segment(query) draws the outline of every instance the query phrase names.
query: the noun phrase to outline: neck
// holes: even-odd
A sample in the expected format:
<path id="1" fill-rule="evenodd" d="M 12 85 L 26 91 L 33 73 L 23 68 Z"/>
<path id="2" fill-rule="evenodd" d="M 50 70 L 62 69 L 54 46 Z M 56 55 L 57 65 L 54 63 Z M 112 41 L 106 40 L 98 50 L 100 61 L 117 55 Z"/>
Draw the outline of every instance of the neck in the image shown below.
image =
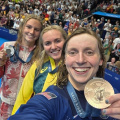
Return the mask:
<path id="1" fill-rule="evenodd" d="M 71 80 L 71 79 L 68 74 L 68 78 L 70 82 L 75 89 L 79 91 L 84 90 L 84 88 L 86 84 L 86 83 L 73 82 L 73 80 Z"/>
<path id="2" fill-rule="evenodd" d="M 22 41 L 22 45 L 29 48 L 34 46 L 35 44 L 35 42 L 30 42 Z"/>

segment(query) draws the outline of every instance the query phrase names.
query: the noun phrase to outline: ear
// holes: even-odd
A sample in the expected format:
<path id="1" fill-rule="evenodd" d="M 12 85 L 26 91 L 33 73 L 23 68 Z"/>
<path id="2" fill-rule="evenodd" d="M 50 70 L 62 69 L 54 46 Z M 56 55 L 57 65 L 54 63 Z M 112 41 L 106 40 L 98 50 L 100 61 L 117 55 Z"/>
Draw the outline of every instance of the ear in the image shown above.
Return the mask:
<path id="1" fill-rule="evenodd" d="M 103 60 L 100 60 L 99 65 L 100 66 L 102 66 L 103 62 Z"/>

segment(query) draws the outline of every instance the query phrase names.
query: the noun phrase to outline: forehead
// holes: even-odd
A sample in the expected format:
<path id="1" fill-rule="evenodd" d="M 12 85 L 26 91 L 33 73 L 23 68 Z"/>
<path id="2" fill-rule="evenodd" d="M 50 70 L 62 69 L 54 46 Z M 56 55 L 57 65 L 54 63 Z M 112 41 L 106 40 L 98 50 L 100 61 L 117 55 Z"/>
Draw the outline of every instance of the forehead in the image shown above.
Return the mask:
<path id="1" fill-rule="evenodd" d="M 62 33 L 59 31 L 55 29 L 51 30 L 50 30 L 44 33 L 42 37 L 43 39 L 43 41 L 49 40 L 53 39 L 52 40 L 60 38 L 64 38 L 62 36 Z"/>
<path id="2" fill-rule="evenodd" d="M 85 33 L 83 34 L 78 35 L 71 37 L 73 38 L 70 38 L 69 42 L 68 40 L 67 48 L 74 48 L 72 47 L 76 48 L 81 49 L 88 47 L 94 48 L 94 49 L 98 48 L 98 42 L 96 38 L 93 36 Z"/>
<path id="3" fill-rule="evenodd" d="M 40 26 L 40 21 L 36 19 L 30 19 L 25 23 L 27 24 L 34 25 L 38 27 Z"/>

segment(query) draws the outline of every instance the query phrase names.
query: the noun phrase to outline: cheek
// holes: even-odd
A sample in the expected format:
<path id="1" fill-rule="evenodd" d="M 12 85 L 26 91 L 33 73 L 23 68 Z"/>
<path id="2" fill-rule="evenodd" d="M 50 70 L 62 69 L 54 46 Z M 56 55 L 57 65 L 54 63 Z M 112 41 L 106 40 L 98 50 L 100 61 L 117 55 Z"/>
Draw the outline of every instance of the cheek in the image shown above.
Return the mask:
<path id="1" fill-rule="evenodd" d="M 63 48 L 64 42 L 63 40 L 59 45 L 60 48 Z"/>
<path id="2" fill-rule="evenodd" d="M 36 35 L 37 36 L 39 37 L 40 36 L 40 32 L 37 32 Z"/>
<path id="3" fill-rule="evenodd" d="M 43 45 L 45 51 L 47 52 L 49 49 L 49 48 Z"/>
<path id="4" fill-rule="evenodd" d="M 71 57 L 67 56 L 66 55 L 65 62 L 66 67 L 69 66 L 71 66 L 73 62 Z"/>

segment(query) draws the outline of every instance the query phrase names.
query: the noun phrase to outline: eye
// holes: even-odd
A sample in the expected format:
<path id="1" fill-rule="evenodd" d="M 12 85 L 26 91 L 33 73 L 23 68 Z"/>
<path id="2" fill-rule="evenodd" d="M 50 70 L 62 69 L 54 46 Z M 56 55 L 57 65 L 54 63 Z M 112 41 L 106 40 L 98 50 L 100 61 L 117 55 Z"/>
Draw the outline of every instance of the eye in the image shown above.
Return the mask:
<path id="1" fill-rule="evenodd" d="M 26 26 L 28 29 L 32 28 L 32 26 L 28 26 L 30 25 Z"/>
<path id="2" fill-rule="evenodd" d="M 56 39 L 55 41 L 56 43 L 60 43 L 62 41 L 60 39 Z"/>
<path id="3" fill-rule="evenodd" d="M 46 46 L 48 46 L 52 43 L 50 42 L 45 42 L 44 45 Z"/>
<path id="4" fill-rule="evenodd" d="M 39 32 L 41 30 L 39 28 L 35 28 L 35 31 Z"/>
<path id="5" fill-rule="evenodd" d="M 71 56 L 75 56 L 77 53 L 77 51 L 68 51 L 68 54 Z"/>
<path id="6" fill-rule="evenodd" d="M 90 50 L 86 52 L 86 54 L 91 56 L 92 54 L 93 56 L 94 52 Z"/>

